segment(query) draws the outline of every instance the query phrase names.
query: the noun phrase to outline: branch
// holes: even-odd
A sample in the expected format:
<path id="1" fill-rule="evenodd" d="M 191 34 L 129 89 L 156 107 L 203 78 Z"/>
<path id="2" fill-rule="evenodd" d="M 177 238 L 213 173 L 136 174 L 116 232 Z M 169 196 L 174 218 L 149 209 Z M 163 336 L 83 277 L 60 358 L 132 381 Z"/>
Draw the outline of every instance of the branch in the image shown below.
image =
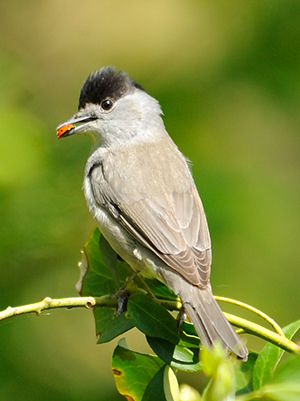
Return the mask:
<path id="1" fill-rule="evenodd" d="M 279 335 L 284 336 L 286 336 L 285 335 L 281 327 L 271 318 L 263 312 L 243 302 L 228 298 L 219 296 L 215 296 L 216 301 L 221 301 L 239 306 L 252 312 L 256 314 L 266 320 L 274 329 Z"/>
<path id="2" fill-rule="evenodd" d="M 69 298 L 53 299 L 49 297 L 44 298 L 41 302 L 25 305 L 17 307 L 10 307 L 0 312 L 0 321 L 8 318 L 23 314 L 32 313 L 38 315 L 44 310 L 58 308 L 71 308 L 80 307 L 91 308 L 95 306 L 95 305 L 113 307 L 117 304 L 116 300 L 114 301 L 112 295 L 107 295 L 98 298 L 90 297 L 75 297 Z"/>
<path id="3" fill-rule="evenodd" d="M 283 335 L 273 332 L 255 323 L 249 321 L 245 319 L 224 312 L 224 314 L 230 323 L 236 326 L 242 328 L 246 332 L 254 335 L 272 343 L 273 344 L 289 352 L 300 354 L 300 348 L 297 344 L 293 342 Z"/>
<path id="4" fill-rule="evenodd" d="M 36 303 L 15 307 L 8 307 L 4 310 L 0 312 L 0 321 L 9 318 L 23 314 L 32 313 L 39 315 L 43 310 L 59 308 L 65 308 L 69 309 L 73 308 L 82 307 L 89 309 L 96 306 L 99 307 L 106 307 L 116 309 L 118 308 L 118 299 L 116 295 L 108 295 L 110 294 L 99 297 L 77 297 L 54 299 L 50 297 L 46 297 L 41 301 Z M 158 302 L 170 310 L 180 310 L 181 304 L 177 302 L 162 300 L 158 301 Z"/>
<path id="5" fill-rule="evenodd" d="M 105 295 L 100 297 L 78 297 L 55 299 L 48 297 L 44 298 L 41 302 L 15 307 L 10 307 L 0 312 L 0 321 L 9 318 L 22 314 L 33 313 L 39 315 L 43 310 L 59 308 L 69 308 L 84 307 L 88 309 L 95 307 L 107 307 L 117 309 L 118 307 L 118 299 L 116 295 Z M 272 343 L 285 350 L 292 353 L 300 354 L 300 347 L 282 335 L 273 332 L 259 325 L 249 321 L 227 313 L 224 313 L 229 322 L 234 325 L 243 329 L 248 333 L 252 334 Z M 161 304 L 170 310 L 180 310 L 181 305 L 178 301 L 156 300 Z"/>

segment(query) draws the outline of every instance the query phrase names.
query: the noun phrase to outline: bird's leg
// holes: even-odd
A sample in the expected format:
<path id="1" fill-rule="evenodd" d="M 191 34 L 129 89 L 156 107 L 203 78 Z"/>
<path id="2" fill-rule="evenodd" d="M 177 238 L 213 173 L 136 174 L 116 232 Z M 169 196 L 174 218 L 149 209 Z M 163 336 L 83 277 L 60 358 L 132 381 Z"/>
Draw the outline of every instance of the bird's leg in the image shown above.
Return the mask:
<path id="1" fill-rule="evenodd" d="M 135 271 L 129 276 L 125 282 L 117 292 L 115 295 L 118 301 L 118 307 L 115 313 L 117 315 L 115 316 L 120 316 L 122 313 L 126 311 L 127 307 L 127 302 L 130 295 L 130 291 L 128 291 L 128 288 L 131 283 L 135 277 L 135 276 L 139 273 Z"/>
<path id="2" fill-rule="evenodd" d="M 116 293 L 118 304 L 117 310 L 115 311 L 115 315 L 119 317 L 120 316 L 127 310 L 127 302 L 129 297 L 129 293 L 127 291 L 123 291 L 123 292 L 118 291 L 117 295 Z"/>
<path id="3" fill-rule="evenodd" d="M 187 318 L 187 314 L 185 310 L 184 306 L 182 306 L 179 311 L 178 315 L 177 316 L 177 323 L 179 330 L 180 330 L 184 322 Z"/>
<path id="4" fill-rule="evenodd" d="M 131 292 L 128 287 L 130 287 L 132 282 L 134 279 L 136 277 L 144 288 L 146 292 L 152 299 L 157 300 L 156 296 L 154 294 L 148 285 L 139 274 L 140 273 L 135 271 L 133 274 L 128 277 L 126 281 L 122 286 L 117 292 L 115 295 L 117 297 L 118 303 L 118 307 L 116 313 L 117 316 L 119 316 L 125 311 L 126 311 L 127 306 L 127 302 Z"/>

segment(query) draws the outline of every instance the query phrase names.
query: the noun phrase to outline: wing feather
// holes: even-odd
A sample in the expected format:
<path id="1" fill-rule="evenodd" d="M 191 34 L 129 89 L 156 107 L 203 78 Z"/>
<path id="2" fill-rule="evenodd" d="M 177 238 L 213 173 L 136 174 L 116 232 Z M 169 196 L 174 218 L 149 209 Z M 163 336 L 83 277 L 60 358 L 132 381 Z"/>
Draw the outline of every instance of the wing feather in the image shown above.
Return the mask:
<path id="1" fill-rule="evenodd" d="M 185 177 L 180 177 L 176 170 L 176 182 L 172 185 L 163 182 L 157 166 L 151 163 L 150 152 L 148 165 L 149 171 L 149 176 L 153 177 L 153 170 L 158 171 L 154 183 L 149 181 L 149 189 L 143 181 L 143 190 L 139 191 L 135 188 L 130 192 L 128 181 L 134 182 L 134 176 L 130 177 L 130 170 L 138 172 L 140 166 L 136 165 L 127 169 L 127 179 L 121 174 L 114 176 L 111 171 L 118 171 L 114 165 L 118 160 L 110 160 L 111 166 L 100 163 L 94 164 L 89 175 L 92 189 L 96 202 L 107 209 L 133 237 L 150 249 L 172 269 L 191 283 L 200 287 L 205 287 L 209 280 L 211 260 L 211 243 L 206 218 L 202 204 L 186 163 L 181 154 L 179 170 L 183 170 Z M 179 185 L 178 179 L 182 178 L 184 185 Z M 167 192 L 165 188 L 171 188 L 175 188 Z M 167 168 L 161 165 L 162 170 Z M 110 171 L 106 176 L 105 171 Z"/>

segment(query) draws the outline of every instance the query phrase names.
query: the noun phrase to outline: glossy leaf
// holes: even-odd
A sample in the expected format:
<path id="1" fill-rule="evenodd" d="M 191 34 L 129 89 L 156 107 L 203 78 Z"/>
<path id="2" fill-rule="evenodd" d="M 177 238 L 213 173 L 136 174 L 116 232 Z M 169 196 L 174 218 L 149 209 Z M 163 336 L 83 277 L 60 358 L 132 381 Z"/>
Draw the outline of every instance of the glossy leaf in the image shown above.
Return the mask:
<path id="1" fill-rule="evenodd" d="M 136 401 L 141 401 L 148 385 L 157 373 L 165 364 L 158 356 L 147 355 L 131 351 L 124 346 L 125 345 L 118 345 L 114 352 L 112 360 L 112 368 L 117 388 L 119 392 L 129 400 Z M 118 343 L 122 344 L 122 342 Z"/>
<path id="2" fill-rule="evenodd" d="M 105 263 L 109 270 L 115 286 L 115 291 L 118 291 L 121 286 L 120 280 L 118 272 L 118 256 L 117 254 L 111 247 L 102 234 L 100 237 L 99 245 L 100 251 Z"/>
<path id="3" fill-rule="evenodd" d="M 299 390 L 300 388 L 300 356 L 290 356 L 288 360 L 283 364 L 278 369 L 275 373 L 273 378 L 272 383 L 297 383 L 299 386 Z"/>
<path id="4" fill-rule="evenodd" d="M 300 401 L 300 356 L 292 356 L 275 372 L 273 380 L 270 383 L 263 386 L 257 391 L 257 394 L 262 394 L 265 398 L 263 399 L 270 399 L 276 401 Z"/>
<path id="5" fill-rule="evenodd" d="M 176 345 L 179 341 L 178 328 L 176 320 L 174 319 L 166 309 L 148 296 L 141 294 L 133 294 L 128 301 L 127 307 L 129 315 L 133 320 L 137 328 L 145 334 L 152 337 L 162 338 Z"/>
<path id="6" fill-rule="evenodd" d="M 145 392 L 143 396 L 142 401 L 167 401 L 164 390 L 164 372 L 166 367 L 165 365 L 160 368 L 160 369 L 154 376 L 146 388 Z"/>
<path id="7" fill-rule="evenodd" d="M 284 350 L 268 342 L 260 353 L 254 366 L 253 373 L 253 389 L 259 389 L 263 385 L 269 382 L 270 379 L 272 378 L 276 368 L 281 360 L 284 353 Z M 285 327 L 283 330 L 287 338 L 291 339 L 294 335 L 300 328 L 300 320 L 298 320 Z"/>
<path id="8" fill-rule="evenodd" d="M 299 401 L 300 399 L 300 382 L 296 383 L 289 383 L 273 384 L 267 385 L 262 388 L 263 390 L 263 394 L 261 398 L 254 397 L 253 400 L 255 400 L 259 399 L 269 401 L 269 400 L 276 401 Z"/>
<path id="9" fill-rule="evenodd" d="M 170 366 L 166 365 L 164 371 L 164 393 L 167 401 L 181 401 L 181 397 L 180 397 L 178 381 L 173 369 Z"/>
<path id="10" fill-rule="evenodd" d="M 124 284 L 127 278 L 131 273 L 130 268 L 122 261 L 118 257 L 101 234 L 98 228 L 96 228 L 84 248 L 85 256 L 87 259 L 87 269 L 82 281 L 81 296 L 100 296 L 108 294 L 114 294 L 118 286 Z M 94 310 L 94 314 L 96 329 L 96 333 L 99 338 L 97 343 L 102 343 L 107 342 L 134 327 L 133 321 L 123 315 L 117 317 L 114 310 L 107 308 L 96 308 Z"/>
<path id="11" fill-rule="evenodd" d="M 155 279 L 143 279 L 151 291 L 157 298 L 170 300 L 175 301 L 178 299 L 178 296 L 173 293 L 166 285 L 159 281 Z"/>
<path id="12" fill-rule="evenodd" d="M 184 347 L 180 345 L 176 345 L 166 340 L 147 336 L 147 340 L 150 346 L 155 353 L 163 360 L 174 368 L 185 371 L 195 372 L 201 370 L 201 365 L 199 361 L 199 348 L 190 348 Z"/>
<path id="13" fill-rule="evenodd" d="M 236 395 L 245 394 L 253 390 L 252 383 L 253 373 L 253 369 L 258 356 L 258 353 L 254 352 L 249 352 L 248 359 L 246 362 L 239 362 L 235 363 L 234 368 L 236 379 Z"/>
<path id="14" fill-rule="evenodd" d="M 108 342 L 120 335 L 124 333 L 134 327 L 134 324 L 132 320 L 124 314 L 120 316 L 116 316 L 113 310 L 106 308 L 94 308 L 94 315 L 96 327 L 96 333 L 98 337 L 97 343 L 103 343 Z"/>
<path id="15" fill-rule="evenodd" d="M 159 370 L 150 382 L 147 387 L 143 396 L 142 401 L 180 401 L 180 398 L 178 382 L 176 376 L 174 372 L 170 366 L 166 365 Z"/>
<path id="16" fill-rule="evenodd" d="M 199 348 L 200 346 L 200 340 L 197 333 L 196 332 L 192 323 L 184 322 L 181 327 L 180 334 L 180 345 L 183 346 L 195 348 L 195 347 Z"/>
<path id="17" fill-rule="evenodd" d="M 195 329 L 193 324 L 189 322 L 185 321 L 184 321 L 181 327 L 181 330 L 185 332 L 186 334 L 191 336 L 198 337 L 198 335 Z"/>
<path id="18" fill-rule="evenodd" d="M 98 228 L 96 228 L 84 248 L 84 252 L 82 266 L 82 276 L 78 286 L 81 296 L 94 296 L 98 297 L 103 295 L 116 293 L 121 286 L 125 284 L 127 279 L 132 273 L 132 269 L 122 260 L 118 256 L 101 234 Z M 135 321 L 129 319 L 124 316 L 116 317 L 114 310 L 107 308 L 95 308 L 94 313 L 96 328 L 96 333 L 99 337 L 98 344 L 109 341 L 133 327 L 137 323 L 139 329 L 144 332 L 148 332 L 155 316 L 151 312 L 149 323 L 142 312 L 143 304 L 134 306 L 134 297 L 130 303 Z M 176 301 L 177 296 L 163 284 L 157 280 L 141 280 L 137 275 L 133 285 L 138 285 L 144 287 L 143 281 L 155 296 L 165 299 Z M 164 316 L 162 322 L 165 322 L 165 329 L 169 333 L 164 336 L 171 335 L 172 341 L 178 342 L 177 330 L 177 326 L 175 321 L 167 311 L 156 303 L 152 301 L 152 308 L 155 313 L 160 312 L 156 318 L 160 320 Z M 148 296 L 145 300 L 151 300 Z M 148 305 L 147 306 L 147 313 L 149 312 Z M 138 318 L 138 311 L 141 313 Z"/>
<path id="19" fill-rule="evenodd" d="M 125 284 L 126 279 L 133 271 L 123 262 L 117 259 L 117 255 L 108 244 L 101 234 L 97 227 L 93 232 L 89 240 L 84 247 L 85 254 L 87 259 L 88 265 L 87 271 L 83 279 L 81 295 L 88 296 L 101 296 L 107 294 L 114 294 L 116 291 L 116 287 L 113 275 L 112 274 L 112 270 L 116 270 L 116 275 L 119 277 L 120 285 Z M 102 250 L 104 250 L 104 256 L 101 251 Z M 101 245 L 101 250 L 100 249 L 100 243 Z"/>

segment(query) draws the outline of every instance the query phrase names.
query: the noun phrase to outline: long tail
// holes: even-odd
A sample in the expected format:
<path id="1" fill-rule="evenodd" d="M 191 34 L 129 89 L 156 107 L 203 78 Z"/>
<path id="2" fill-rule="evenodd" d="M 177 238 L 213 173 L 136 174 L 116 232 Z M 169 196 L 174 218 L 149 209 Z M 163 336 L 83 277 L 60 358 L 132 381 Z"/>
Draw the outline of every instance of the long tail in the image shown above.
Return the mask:
<path id="1" fill-rule="evenodd" d="M 168 275 L 163 274 L 166 281 L 170 288 L 172 288 L 175 293 L 179 295 L 186 310 L 200 338 L 202 344 L 211 349 L 212 344 L 219 341 L 224 348 L 229 350 L 236 354 L 241 359 L 246 361 L 248 356 L 248 350 L 224 315 L 214 298 L 209 284 L 205 289 L 201 289 L 189 283 L 183 278 L 174 273 L 172 274 L 166 274 Z"/>

